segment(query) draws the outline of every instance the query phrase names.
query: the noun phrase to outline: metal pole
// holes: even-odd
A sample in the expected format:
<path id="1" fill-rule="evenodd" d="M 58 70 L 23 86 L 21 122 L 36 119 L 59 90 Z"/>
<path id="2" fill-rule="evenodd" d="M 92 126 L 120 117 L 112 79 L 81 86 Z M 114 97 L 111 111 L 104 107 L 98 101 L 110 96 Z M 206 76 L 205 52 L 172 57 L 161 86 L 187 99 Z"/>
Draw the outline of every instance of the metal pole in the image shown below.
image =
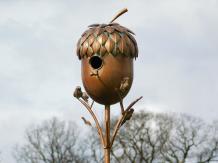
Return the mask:
<path id="1" fill-rule="evenodd" d="M 105 129 L 105 138 L 104 136 L 105 140 L 104 155 L 104 157 L 105 163 L 110 163 L 110 152 L 111 148 L 110 141 L 110 105 L 105 105 L 105 113 L 104 117 Z"/>

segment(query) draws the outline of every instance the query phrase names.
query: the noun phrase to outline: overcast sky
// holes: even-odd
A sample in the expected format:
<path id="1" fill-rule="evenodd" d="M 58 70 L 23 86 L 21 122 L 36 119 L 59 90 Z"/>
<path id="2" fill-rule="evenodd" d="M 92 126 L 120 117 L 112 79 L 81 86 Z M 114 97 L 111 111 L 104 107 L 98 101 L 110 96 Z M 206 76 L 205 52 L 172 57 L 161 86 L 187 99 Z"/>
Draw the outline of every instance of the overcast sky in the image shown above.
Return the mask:
<path id="1" fill-rule="evenodd" d="M 81 34 L 91 23 L 107 23 L 120 9 L 127 7 L 130 11 L 116 21 L 129 28 L 135 32 L 139 48 L 139 57 L 135 62 L 135 76 L 132 88 L 125 101 L 125 105 L 138 96 L 143 95 L 144 99 L 137 104 L 137 109 L 145 109 L 157 112 L 182 112 L 201 117 L 208 121 L 218 118 L 218 21 L 218 0 L 116 0 L 106 1 L 94 0 L 90 1 L 60 0 L 0 0 L 0 125 L 0 148 L 3 163 L 12 163 L 11 152 L 14 144 L 22 142 L 25 128 L 33 123 L 39 123 L 43 120 L 56 116 L 65 120 L 75 120 L 81 125 L 80 116 L 90 117 L 85 109 L 72 97 L 72 92 L 77 85 L 81 85 L 80 70 L 80 62 L 76 56 L 75 45 Z M 102 108 L 98 105 L 96 110 L 101 118 Z M 115 105 L 114 113 L 119 114 Z"/>

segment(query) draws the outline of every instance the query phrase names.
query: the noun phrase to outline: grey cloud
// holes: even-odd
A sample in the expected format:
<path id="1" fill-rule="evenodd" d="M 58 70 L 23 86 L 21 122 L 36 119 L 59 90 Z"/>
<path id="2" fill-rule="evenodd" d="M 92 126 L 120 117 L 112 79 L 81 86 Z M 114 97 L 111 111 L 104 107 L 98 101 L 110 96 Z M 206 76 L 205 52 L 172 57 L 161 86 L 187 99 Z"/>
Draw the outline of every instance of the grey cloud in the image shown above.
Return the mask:
<path id="1" fill-rule="evenodd" d="M 20 141 L 25 127 L 32 123 L 38 123 L 42 120 L 53 116 L 57 116 L 63 119 L 79 121 L 81 115 L 89 115 L 72 96 L 72 91 L 75 86 L 81 85 L 80 72 L 80 64 L 75 53 L 75 47 L 77 40 L 88 25 L 97 22 L 103 23 L 109 21 L 118 10 L 128 6 L 129 12 L 121 17 L 117 21 L 135 32 L 139 47 L 139 57 L 135 62 L 135 78 L 131 91 L 125 100 L 126 104 L 138 96 L 143 95 L 144 99 L 138 104 L 137 108 L 159 111 L 185 112 L 197 115 L 206 119 L 216 119 L 218 102 L 216 98 L 218 94 L 217 59 L 218 20 L 217 1 L 175 0 L 163 1 L 159 0 L 133 1 L 83 1 L 53 1 L 49 0 L 43 1 L 12 1 L 0 1 L 0 8 L 1 12 L 0 19 L 0 90 L 0 132 L 5 134 L 0 134 L 0 151 L 7 147 L 7 149 L 3 154 L 5 163 L 12 162 L 12 158 L 8 159 L 13 144 Z M 102 116 L 101 106 L 97 105 L 98 116 Z M 114 114 L 118 114 L 119 110 L 115 104 Z"/>

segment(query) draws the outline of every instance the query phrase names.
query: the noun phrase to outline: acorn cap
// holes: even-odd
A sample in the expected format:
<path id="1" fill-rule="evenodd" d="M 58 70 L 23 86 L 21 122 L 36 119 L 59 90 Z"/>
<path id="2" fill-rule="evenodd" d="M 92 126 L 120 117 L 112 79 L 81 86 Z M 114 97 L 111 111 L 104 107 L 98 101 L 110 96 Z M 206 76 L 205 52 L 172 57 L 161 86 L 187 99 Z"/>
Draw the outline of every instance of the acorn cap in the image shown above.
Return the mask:
<path id="1" fill-rule="evenodd" d="M 120 55 L 127 57 L 136 58 L 138 57 L 138 49 L 136 41 L 134 37 L 133 38 L 134 33 L 130 30 L 116 23 L 111 23 L 114 21 L 110 21 L 112 22 L 108 24 L 93 24 L 89 26 L 89 29 L 84 32 L 79 40 L 77 44 L 77 55 L 79 59 L 85 58 L 86 57 L 90 57 L 94 55 L 104 56 L 105 55 L 111 55 L 115 56 Z M 116 19 L 115 17 L 114 20 Z"/>

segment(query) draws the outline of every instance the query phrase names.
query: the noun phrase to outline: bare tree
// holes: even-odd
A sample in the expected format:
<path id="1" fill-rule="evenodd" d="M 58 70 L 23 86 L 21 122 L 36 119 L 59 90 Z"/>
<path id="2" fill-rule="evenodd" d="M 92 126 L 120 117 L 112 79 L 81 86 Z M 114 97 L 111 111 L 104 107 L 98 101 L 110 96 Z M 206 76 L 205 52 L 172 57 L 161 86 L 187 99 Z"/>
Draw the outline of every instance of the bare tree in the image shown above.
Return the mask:
<path id="1" fill-rule="evenodd" d="M 207 124 L 201 119 L 190 116 L 183 114 L 171 114 L 144 112 L 140 112 L 135 114 L 129 122 L 124 125 L 126 126 L 122 128 L 119 133 L 111 153 L 112 155 L 112 162 L 117 163 L 124 163 L 122 162 L 130 163 L 134 162 L 141 163 L 207 163 L 214 161 L 217 161 L 218 155 L 218 125 L 213 124 L 211 125 Z M 100 145 L 98 141 L 95 137 L 91 131 L 92 136 L 90 136 L 88 140 L 90 144 L 89 146 L 92 150 L 93 154 L 89 159 L 93 162 L 102 162 L 101 157 L 102 155 L 97 151 L 100 149 Z"/>
<path id="2" fill-rule="evenodd" d="M 49 121 L 44 121 L 40 126 L 31 127 L 26 131 L 25 144 L 16 148 L 15 153 L 15 158 L 17 162 L 22 163 L 81 163 L 85 162 L 85 157 L 81 157 L 82 148 L 79 147 L 79 142 L 77 129 L 75 124 L 71 122 L 67 123 L 59 120 L 56 118 L 54 118 Z"/>
<path id="3" fill-rule="evenodd" d="M 88 156 L 89 163 L 100 163 L 104 162 L 103 152 L 102 148 L 101 143 L 98 138 L 95 131 L 94 132 L 94 128 L 92 129 L 87 139 L 84 140 L 84 143 L 86 147 L 87 153 L 89 153 L 89 158 Z"/>
<path id="4" fill-rule="evenodd" d="M 194 117 L 189 116 L 182 114 L 184 115 L 174 115 L 173 122 L 173 127 L 171 131 L 169 139 L 166 142 L 160 150 L 161 150 L 161 154 L 163 158 L 166 162 L 179 163 L 191 162 L 195 160 L 196 160 L 196 154 L 199 153 L 198 148 L 201 147 L 207 138 L 206 132 L 206 126 L 202 120 Z"/>
<path id="5" fill-rule="evenodd" d="M 121 128 L 121 129 L 116 140 L 115 140 L 113 148 L 111 152 L 112 156 L 112 162 L 118 163 L 122 163 L 124 162 L 128 163 L 137 162 L 142 162 L 151 163 L 156 161 L 160 158 L 160 154 L 159 150 L 164 142 L 163 138 L 168 139 L 168 133 L 171 128 L 172 120 L 169 116 L 160 114 L 158 118 L 156 114 L 141 112 L 140 113 L 136 113 L 128 123 L 124 124 L 125 126 Z M 100 150 L 100 142 L 96 138 L 95 132 L 90 132 L 90 135 L 87 141 L 92 154 L 89 161 L 96 162 L 102 162 L 102 155 L 99 150 Z M 115 122 L 112 120 L 112 127 Z"/>
<path id="6" fill-rule="evenodd" d="M 171 130 L 172 120 L 168 115 L 162 114 L 158 115 L 158 116 L 152 113 L 149 113 L 141 112 L 139 113 L 134 115 L 132 119 L 128 122 L 120 133 L 117 140 L 116 145 L 114 149 L 113 148 L 114 152 L 118 151 L 116 155 L 114 154 L 114 158 L 115 157 L 122 162 L 142 162 L 149 163 L 156 162 L 161 159 L 160 158 L 160 149 L 168 138 L 169 131 Z"/>
<path id="7" fill-rule="evenodd" d="M 204 144 L 201 150 L 202 151 L 197 154 L 198 155 L 197 160 L 198 163 L 205 163 L 214 162 L 218 162 L 218 121 L 214 121 L 210 126 L 208 126 L 207 136 L 208 138 L 206 139 Z"/>
<path id="8" fill-rule="evenodd" d="M 145 112 L 141 111 L 132 116 L 131 120 L 122 125 L 120 132 L 119 131 L 111 153 L 111 162 L 118 163 L 183 163 L 203 163 L 218 162 L 218 121 L 211 124 L 207 124 L 201 119 L 183 114 L 169 114 Z M 92 125 L 88 125 L 91 129 L 84 138 L 78 135 L 78 131 L 74 123 L 68 123 L 60 121 L 55 118 L 51 120 L 44 122 L 39 126 L 29 128 L 26 133 L 26 144 L 19 146 L 16 151 L 16 160 L 20 163 L 99 163 L 103 162 L 103 156 L 101 144 Z M 113 119 L 111 127 L 116 123 Z M 83 121 L 87 124 L 88 120 Z"/>

